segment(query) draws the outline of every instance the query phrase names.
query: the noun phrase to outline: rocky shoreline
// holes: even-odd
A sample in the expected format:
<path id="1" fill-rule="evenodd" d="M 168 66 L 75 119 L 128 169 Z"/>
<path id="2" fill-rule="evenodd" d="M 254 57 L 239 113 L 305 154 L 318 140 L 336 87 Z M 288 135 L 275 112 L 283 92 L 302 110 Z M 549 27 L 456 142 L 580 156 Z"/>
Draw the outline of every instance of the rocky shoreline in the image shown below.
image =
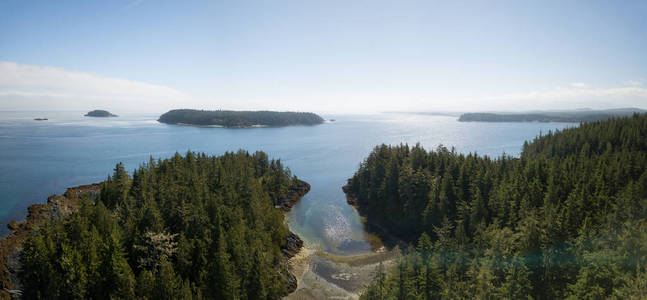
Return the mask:
<path id="1" fill-rule="evenodd" d="M 378 237 L 381 243 L 388 248 L 391 249 L 397 246 L 403 249 L 407 248 L 408 244 L 389 231 L 388 228 L 376 222 L 369 222 L 366 217 L 367 215 L 366 208 L 361 206 L 358 201 L 356 197 L 351 190 L 350 185 L 343 185 L 342 189 L 346 197 L 347 203 L 356 209 L 358 213 L 362 218 L 366 231 L 373 234 Z"/>
<path id="2" fill-rule="evenodd" d="M 277 205 L 276 203 L 275 208 L 281 209 L 285 213 L 289 212 L 294 205 L 306 194 L 310 191 L 311 186 L 306 182 L 301 180 L 297 180 L 297 185 L 290 188 L 287 192 L 286 196 L 279 199 Z"/>
<path id="3" fill-rule="evenodd" d="M 358 299 L 364 287 L 372 282 L 376 268 L 381 264 L 386 270 L 390 270 L 394 267 L 396 258 L 400 257 L 400 250 L 390 251 L 383 247 L 375 249 L 368 253 L 348 256 L 341 256 L 330 254 L 306 245 L 289 262 L 291 270 L 298 278 L 298 285 L 297 290 L 283 298 L 287 300 L 342 299 Z M 347 196 L 347 200 L 350 205 L 357 207 L 357 201 L 350 193 L 349 187 L 342 187 Z"/>
<path id="4" fill-rule="evenodd" d="M 342 185 L 342 190 L 346 196 L 346 199 L 348 204 L 357 208 L 358 206 L 358 202 L 356 198 L 351 194 L 350 187 L 349 185 L 344 185 L 343 187 Z"/>
<path id="5" fill-rule="evenodd" d="M 273 126 L 265 125 L 255 125 L 235 126 L 214 125 L 205 125 L 186 123 L 164 123 L 166 124 L 180 126 L 194 127 L 209 128 L 220 128 L 235 129 L 256 128 L 262 128 L 271 127 Z M 163 123 L 165 122 L 160 122 Z"/>
<path id="6" fill-rule="evenodd" d="M 7 225 L 11 231 L 7 236 L 0 239 L 0 299 L 9 299 L 13 296 L 20 296 L 20 283 L 16 275 L 20 268 L 19 256 L 24 242 L 34 230 L 50 221 L 64 217 L 76 211 L 81 198 L 86 197 L 94 201 L 98 196 L 101 188 L 101 183 L 97 183 L 70 188 L 61 195 L 55 195 L 49 196 L 46 204 L 36 204 L 29 206 L 27 215 L 24 221 L 20 222 L 12 221 Z"/>
<path id="7" fill-rule="evenodd" d="M 69 215 L 77 210 L 81 198 L 86 197 L 94 202 L 99 196 L 102 183 L 85 185 L 69 188 L 61 195 L 53 195 L 48 198 L 47 203 L 29 205 L 27 217 L 22 222 L 12 221 L 7 225 L 11 231 L 6 237 L 0 238 L 0 299 L 8 299 L 21 296 L 20 284 L 17 274 L 20 269 L 20 254 L 22 246 L 33 230 L 52 221 Z M 310 186 L 307 182 L 299 180 L 297 185 L 289 189 L 285 197 L 281 198 L 275 207 L 286 213 L 310 190 Z M 280 249 L 284 256 L 284 262 L 287 266 L 288 260 L 298 254 L 303 247 L 303 242 L 299 236 L 290 231 L 286 239 L 286 244 Z M 291 273 L 286 271 L 283 275 L 288 283 L 288 294 L 294 292 L 297 287 L 297 278 Z"/>
<path id="8" fill-rule="evenodd" d="M 297 185 L 289 189 L 285 197 L 281 198 L 275 208 L 282 210 L 285 213 L 289 212 L 294 205 L 310 190 L 310 184 L 299 179 Z M 280 249 L 284 257 L 283 263 L 287 266 L 289 260 L 298 254 L 302 250 L 304 243 L 300 237 L 291 231 L 286 238 L 286 244 Z M 296 275 L 289 271 L 284 275 L 288 284 L 286 296 L 296 290 L 298 285 Z"/>

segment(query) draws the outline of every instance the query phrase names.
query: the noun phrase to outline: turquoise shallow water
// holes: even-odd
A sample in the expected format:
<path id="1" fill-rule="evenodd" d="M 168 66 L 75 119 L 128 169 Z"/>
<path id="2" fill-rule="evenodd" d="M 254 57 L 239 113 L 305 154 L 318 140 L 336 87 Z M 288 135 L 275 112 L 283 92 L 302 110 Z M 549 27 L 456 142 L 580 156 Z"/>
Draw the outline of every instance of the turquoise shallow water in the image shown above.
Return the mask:
<path id="1" fill-rule="evenodd" d="M 540 133 L 573 125 L 556 123 L 458 123 L 455 117 L 396 114 L 358 115 L 323 115 L 327 119 L 333 118 L 337 121 L 315 126 L 237 129 L 188 127 L 167 125 L 156 122 L 157 115 L 123 115 L 117 118 L 83 118 L 83 112 L 0 112 L 0 223 L 23 219 L 30 204 L 45 202 L 48 195 L 64 192 L 67 187 L 101 181 L 109 175 L 117 162 L 123 162 L 129 171 L 152 157 L 169 157 L 177 151 L 183 153 L 188 150 L 216 154 L 243 149 L 250 151 L 263 150 L 271 157 L 281 159 L 297 176 L 311 184 L 312 189 L 292 210 L 287 219 L 290 228 L 312 246 L 337 254 L 352 254 L 370 251 L 356 212 L 346 203 L 341 187 L 357 168 L 362 159 L 378 144 L 420 143 L 429 150 L 442 144 L 463 153 L 472 152 L 494 156 L 504 153 L 518 155 L 525 140 L 531 139 Z M 3 225 L 0 229 L 0 235 L 5 236 L 9 230 Z M 48 117 L 49 121 L 33 121 L 37 117 Z"/>

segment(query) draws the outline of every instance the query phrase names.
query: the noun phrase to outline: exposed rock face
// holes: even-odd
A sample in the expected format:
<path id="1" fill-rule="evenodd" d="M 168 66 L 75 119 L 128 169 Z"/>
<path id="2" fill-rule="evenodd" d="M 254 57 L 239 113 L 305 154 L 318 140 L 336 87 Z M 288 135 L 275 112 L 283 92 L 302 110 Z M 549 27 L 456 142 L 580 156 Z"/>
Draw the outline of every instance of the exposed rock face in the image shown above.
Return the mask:
<path id="1" fill-rule="evenodd" d="M 281 250 L 284 255 L 288 258 L 290 258 L 294 256 L 300 251 L 303 246 L 303 241 L 300 239 L 301 238 L 292 232 L 290 232 L 286 238 L 286 244 Z"/>
<path id="2" fill-rule="evenodd" d="M 346 185 L 341 187 L 346 196 L 347 202 L 349 205 L 357 207 L 358 206 L 358 202 L 357 200 L 352 194 L 350 185 Z"/>
<path id="3" fill-rule="evenodd" d="M 276 206 L 276 208 L 280 209 L 285 212 L 289 212 L 294 205 L 310 190 L 310 185 L 306 182 L 299 180 L 297 185 L 291 188 L 288 192 L 285 198 L 281 198 Z M 303 242 L 298 235 L 290 231 L 286 239 L 286 244 L 281 249 L 284 256 L 284 265 L 287 265 L 287 261 L 298 253 L 303 248 Z M 294 292 L 297 288 L 297 280 L 295 276 L 289 272 L 282 272 L 282 274 L 285 278 L 287 285 L 287 294 Z"/>
<path id="4" fill-rule="evenodd" d="M 311 187 L 308 183 L 304 181 L 298 180 L 298 184 L 288 190 L 286 197 L 279 199 L 278 203 L 275 207 L 280 209 L 285 212 L 289 212 L 294 205 L 307 193 L 308 193 Z"/>
<path id="5" fill-rule="evenodd" d="M 62 195 L 53 195 L 49 197 L 46 204 L 34 204 L 29 207 L 27 216 L 24 221 L 20 222 L 12 221 L 7 225 L 11 231 L 8 236 L 0 239 L 0 299 L 9 299 L 13 295 L 15 296 L 20 295 L 20 283 L 16 275 L 21 268 L 19 259 L 23 244 L 31 232 L 48 222 L 68 215 L 77 210 L 80 199 L 87 196 L 90 200 L 94 200 L 98 197 L 101 188 L 101 184 L 91 184 L 70 188 Z"/>
<path id="6" fill-rule="evenodd" d="M 303 241 L 297 235 L 290 231 L 286 239 L 286 243 L 281 250 L 284 256 L 284 261 L 287 266 L 287 260 L 293 257 L 302 249 L 303 245 Z M 286 277 L 287 287 L 287 294 L 294 292 L 297 288 L 298 283 L 296 278 L 293 273 L 288 272 L 284 272 L 287 274 L 282 274 Z"/>

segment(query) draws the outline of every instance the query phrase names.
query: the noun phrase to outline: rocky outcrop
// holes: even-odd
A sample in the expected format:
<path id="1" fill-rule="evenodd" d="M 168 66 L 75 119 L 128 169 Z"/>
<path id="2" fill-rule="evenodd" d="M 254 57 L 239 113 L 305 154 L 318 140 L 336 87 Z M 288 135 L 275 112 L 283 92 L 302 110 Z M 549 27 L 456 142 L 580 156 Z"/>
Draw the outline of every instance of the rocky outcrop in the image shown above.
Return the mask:
<path id="1" fill-rule="evenodd" d="M 341 187 L 346 196 L 347 203 L 352 206 L 356 207 L 358 206 L 358 202 L 356 198 L 352 194 L 350 185 L 346 185 Z"/>
<path id="2" fill-rule="evenodd" d="M 68 215 L 77 210 L 80 199 L 87 196 L 90 200 L 95 200 L 100 193 L 101 185 L 97 183 L 70 188 L 62 195 L 55 195 L 49 196 L 46 204 L 34 204 L 29 207 L 27 216 L 23 222 L 11 221 L 7 226 L 11 231 L 8 235 L 0 240 L 0 299 L 10 299 L 12 296 L 20 296 L 20 283 L 16 275 L 20 268 L 20 261 L 19 259 L 23 244 L 33 230 L 46 223 Z"/>
<path id="3" fill-rule="evenodd" d="M 303 246 L 303 242 L 297 235 L 290 231 L 286 239 L 286 244 L 281 248 L 284 258 L 282 263 L 285 267 L 285 271 L 281 272 L 284 279 L 286 283 L 286 295 L 290 294 L 296 290 L 298 285 L 297 279 L 294 274 L 288 271 L 288 260 L 296 255 L 300 251 Z"/>
<path id="4" fill-rule="evenodd" d="M 297 289 L 297 278 L 287 270 L 288 260 L 296 255 L 302 248 L 304 243 L 303 242 L 298 235 L 290 231 L 286 238 L 286 244 L 280 249 L 284 256 L 283 263 L 286 271 L 281 273 L 286 283 L 286 295 L 287 295 L 293 292 Z M 286 213 L 290 211 L 293 206 L 310 190 L 310 184 L 304 181 L 298 180 L 297 184 L 289 189 L 285 197 L 279 199 L 278 203 L 275 207 Z"/>
<path id="5" fill-rule="evenodd" d="M 286 242 L 285 246 L 281 249 L 282 253 L 288 258 L 290 258 L 294 256 L 300 251 L 303 246 L 303 241 L 300 239 L 301 238 L 292 232 L 289 232 L 288 236 L 286 238 Z"/>
<path id="6" fill-rule="evenodd" d="M 303 246 L 303 241 L 299 237 L 299 236 L 290 231 L 286 239 L 286 244 L 280 249 L 284 256 L 284 264 L 287 265 L 287 260 L 295 256 L 301 250 Z M 297 288 L 297 280 L 295 275 L 289 272 L 285 272 L 284 277 L 287 284 L 287 294 L 294 292 Z"/>
<path id="7" fill-rule="evenodd" d="M 308 193 L 311 187 L 306 181 L 298 180 L 296 185 L 290 188 L 287 193 L 285 197 L 279 199 L 275 207 L 285 212 L 289 212 L 294 205 L 307 193 Z"/>

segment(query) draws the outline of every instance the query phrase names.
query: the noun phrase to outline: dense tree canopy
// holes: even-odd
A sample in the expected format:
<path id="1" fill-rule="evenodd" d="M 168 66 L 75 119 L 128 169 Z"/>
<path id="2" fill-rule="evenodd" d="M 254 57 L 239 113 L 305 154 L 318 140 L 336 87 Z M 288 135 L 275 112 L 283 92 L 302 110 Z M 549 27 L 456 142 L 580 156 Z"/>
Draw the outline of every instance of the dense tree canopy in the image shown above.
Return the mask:
<path id="1" fill-rule="evenodd" d="M 179 299 L 202 298 L 225 299 L 276 299 L 286 293 L 286 271 L 281 249 L 289 232 L 283 221 L 283 214 L 273 206 L 297 180 L 278 160 L 269 160 L 265 153 L 257 152 L 252 155 L 241 151 L 216 157 L 189 152 L 183 157 L 178 154 L 169 159 L 156 161 L 152 159 L 129 175 L 121 164 L 117 165 L 112 176 L 104 182 L 99 199 L 95 202 L 83 200 L 78 211 L 35 232 L 25 244 L 21 259 L 23 266 L 20 276 L 24 284 L 24 298 L 70 298 Z"/>
<path id="2" fill-rule="evenodd" d="M 623 109 L 599 110 L 567 111 L 558 112 L 524 113 L 464 113 L 459 117 L 459 121 L 464 122 L 573 122 L 577 123 L 582 122 L 590 122 L 607 120 L 611 118 L 618 117 L 630 116 L 636 113 L 643 113 L 647 111 L 634 108 L 625 108 Z"/>
<path id="3" fill-rule="evenodd" d="M 105 110 L 93 110 L 84 115 L 84 116 L 95 117 L 117 117 L 117 115 L 115 115 Z"/>
<path id="4" fill-rule="evenodd" d="M 379 280 L 368 288 L 362 297 L 366 299 L 447 299 L 464 298 L 549 299 L 554 298 L 587 299 L 645 297 L 647 291 L 647 115 L 636 116 L 591 123 L 538 137 L 533 142 L 524 144 L 520 159 L 504 156 L 495 159 L 475 154 L 463 155 L 442 147 L 430 152 L 418 146 L 377 146 L 349 181 L 348 191 L 367 219 L 368 226 L 413 244 L 392 274 L 376 276 Z"/>
<path id="5" fill-rule="evenodd" d="M 163 123 L 174 124 L 207 125 L 217 125 L 227 127 L 247 127 L 255 125 L 277 126 L 300 125 L 314 125 L 323 123 L 324 119 L 316 114 L 307 112 L 286 112 L 264 111 L 231 111 L 223 110 L 211 111 L 187 109 L 172 110 L 160 116 L 158 121 Z"/>

